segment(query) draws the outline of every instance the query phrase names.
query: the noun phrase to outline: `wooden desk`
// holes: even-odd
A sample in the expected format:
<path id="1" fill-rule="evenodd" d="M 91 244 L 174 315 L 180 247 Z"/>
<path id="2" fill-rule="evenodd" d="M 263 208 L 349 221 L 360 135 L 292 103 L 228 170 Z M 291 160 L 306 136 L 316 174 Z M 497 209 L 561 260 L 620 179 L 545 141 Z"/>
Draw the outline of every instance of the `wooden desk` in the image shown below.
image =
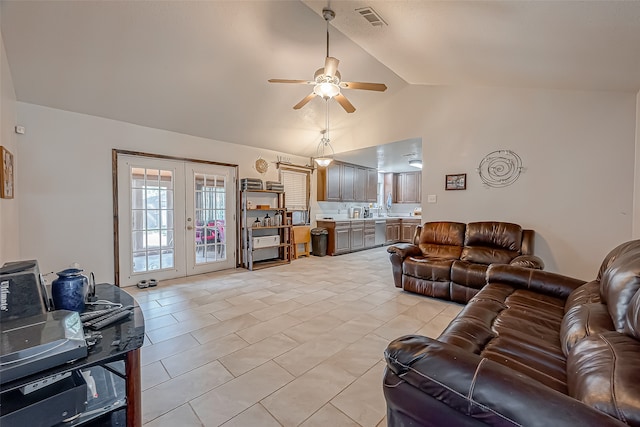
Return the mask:
<path id="1" fill-rule="evenodd" d="M 134 298 L 122 289 L 110 284 L 96 284 L 96 295 L 99 300 L 106 300 L 126 306 L 134 306 L 133 314 L 127 320 L 123 320 L 104 328 L 99 331 L 102 335 L 102 339 L 90 349 L 87 357 L 12 381 L 2 386 L 2 394 L 52 375 L 72 371 L 99 366 L 125 380 L 126 403 L 102 412 L 97 412 L 94 416 L 82 418 L 66 423 L 65 426 L 89 426 L 94 427 L 101 426 L 121 425 L 125 418 L 127 427 L 142 427 L 141 381 L 140 376 L 140 351 L 144 338 L 144 320 L 142 312 Z M 117 365 L 120 361 L 124 361 L 124 372 L 120 372 Z M 87 311 L 104 307 L 87 306 Z"/>

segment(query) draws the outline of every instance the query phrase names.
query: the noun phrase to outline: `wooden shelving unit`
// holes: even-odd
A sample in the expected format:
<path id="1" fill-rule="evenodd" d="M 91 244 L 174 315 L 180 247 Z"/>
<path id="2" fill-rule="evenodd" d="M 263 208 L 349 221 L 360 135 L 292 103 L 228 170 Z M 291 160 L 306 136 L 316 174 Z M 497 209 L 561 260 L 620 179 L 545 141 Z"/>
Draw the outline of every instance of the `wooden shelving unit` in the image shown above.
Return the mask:
<path id="1" fill-rule="evenodd" d="M 285 193 L 268 190 L 241 190 L 241 205 L 242 219 L 240 223 L 242 244 L 242 265 L 250 271 L 290 263 L 292 254 L 291 239 L 291 225 L 287 223 L 287 217 L 285 209 Z M 272 219 L 277 211 L 282 211 L 284 225 L 252 227 L 255 220 L 264 218 L 267 213 Z M 261 237 L 275 236 L 279 236 L 279 243 L 259 248 L 254 248 L 254 238 Z M 259 204 L 268 204 L 271 208 L 265 209 L 247 208 L 248 201 L 252 202 L 255 207 Z"/>

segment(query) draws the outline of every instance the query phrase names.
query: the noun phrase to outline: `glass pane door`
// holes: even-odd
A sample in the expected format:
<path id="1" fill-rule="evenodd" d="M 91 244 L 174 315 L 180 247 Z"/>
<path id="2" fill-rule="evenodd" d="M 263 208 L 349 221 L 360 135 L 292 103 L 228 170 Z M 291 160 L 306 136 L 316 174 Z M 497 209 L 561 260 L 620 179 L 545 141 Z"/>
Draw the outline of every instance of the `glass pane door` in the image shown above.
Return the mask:
<path id="1" fill-rule="evenodd" d="M 196 233 L 195 237 L 196 249 L 196 265 L 226 259 L 226 226 L 225 222 L 226 212 L 226 177 L 222 176 L 195 173 L 195 203 Z"/>
<path id="2" fill-rule="evenodd" d="M 187 267 L 190 274 L 194 274 L 235 267 L 235 196 L 236 192 L 235 183 L 235 168 L 214 165 L 200 164 L 187 164 L 186 176 L 191 176 L 192 187 L 186 189 L 187 199 L 187 233 L 186 240 L 193 243 L 192 247 L 187 249 Z"/>
<path id="3" fill-rule="evenodd" d="M 174 232 L 174 175 L 173 170 L 167 170 L 138 167 L 131 167 L 131 226 L 132 257 L 133 273 L 140 273 L 174 268 L 175 263 Z"/>

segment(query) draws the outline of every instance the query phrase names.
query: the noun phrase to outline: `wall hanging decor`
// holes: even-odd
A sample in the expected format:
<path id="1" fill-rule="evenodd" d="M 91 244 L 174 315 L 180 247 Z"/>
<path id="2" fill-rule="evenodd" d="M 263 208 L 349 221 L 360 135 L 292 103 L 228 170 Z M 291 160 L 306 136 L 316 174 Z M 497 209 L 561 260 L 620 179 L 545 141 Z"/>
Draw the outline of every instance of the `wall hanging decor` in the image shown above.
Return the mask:
<path id="1" fill-rule="evenodd" d="M 267 172 L 269 168 L 269 164 L 266 160 L 261 157 L 259 157 L 255 162 L 255 166 L 254 166 L 256 171 L 263 175 Z"/>
<path id="2" fill-rule="evenodd" d="M 523 168 L 521 158 L 514 152 L 510 150 L 499 150 L 490 153 L 483 158 L 477 170 L 481 179 L 485 186 L 495 188 L 505 187 L 514 183 L 519 177 Z"/>
<path id="3" fill-rule="evenodd" d="M 464 174 L 454 174 L 446 175 L 445 184 L 445 190 L 466 190 L 466 173 Z"/>
<path id="4" fill-rule="evenodd" d="M 14 179 L 13 174 L 14 164 L 13 155 L 4 147 L 0 146 L 0 157 L 2 161 L 2 168 L 0 168 L 0 198 L 12 199 L 14 196 Z"/>

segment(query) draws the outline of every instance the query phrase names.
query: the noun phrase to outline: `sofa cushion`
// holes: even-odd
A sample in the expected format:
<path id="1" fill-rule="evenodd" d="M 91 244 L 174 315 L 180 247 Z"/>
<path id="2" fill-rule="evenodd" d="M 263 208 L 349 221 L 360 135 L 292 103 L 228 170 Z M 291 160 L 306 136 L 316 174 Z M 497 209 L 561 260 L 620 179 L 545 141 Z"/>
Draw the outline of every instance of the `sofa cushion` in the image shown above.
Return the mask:
<path id="1" fill-rule="evenodd" d="M 585 303 L 587 304 L 573 306 L 565 315 L 562 321 L 560 332 L 560 338 L 564 354 L 568 355 L 572 347 L 578 342 L 586 337 L 608 331 L 614 331 L 614 326 L 606 306 L 600 303 Z"/>
<path id="2" fill-rule="evenodd" d="M 515 252 L 521 251 L 522 233 L 522 227 L 516 224 L 501 222 L 472 222 L 467 225 L 465 235 L 464 246 L 483 246 L 503 249 Z"/>
<path id="3" fill-rule="evenodd" d="M 627 251 L 616 258 L 604 272 L 601 279 L 600 295 L 602 300 L 607 306 L 615 327 L 618 332 L 624 332 L 626 321 L 627 311 L 633 297 L 640 289 L 640 240 L 637 240 L 635 246 L 629 247 Z"/>
<path id="4" fill-rule="evenodd" d="M 516 224 L 500 222 L 474 222 L 467 225 L 465 234 L 464 245 L 460 258 L 461 260 L 488 265 L 494 263 L 499 263 L 506 264 L 516 257 L 520 255 L 522 236 L 522 227 Z"/>
<path id="5" fill-rule="evenodd" d="M 422 227 L 419 240 L 419 246 L 424 256 L 451 259 L 459 259 L 464 241 L 465 230 L 466 226 L 464 223 L 450 222 L 426 222 Z"/>
<path id="6" fill-rule="evenodd" d="M 640 426 L 640 401 L 638 397 L 638 380 L 640 376 L 640 342 L 628 336 L 614 332 L 606 332 L 601 334 L 588 337 L 577 343 L 570 351 L 567 361 L 568 390 L 570 395 L 580 401 L 627 423 L 631 426 Z"/>
<path id="7" fill-rule="evenodd" d="M 414 257 L 408 257 L 403 264 L 403 273 L 406 275 L 434 281 L 449 281 L 451 266 L 454 260 L 449 259 Z"/>
<path id="8" fill-rule="evenodd" d="M 453 262 L 451 269 L 451 280 L 454 282 L 464 286 L 476 289 L 481 289 L 486 283 L 486 278 L 487 265 L 483 264 L 476 264 L 465 261 L 457 260 Z"/>
<path id="9" fill-rule="evenodd" d="M 444 299 L 450 299 L 450 293 L 451 281 L 436 281 L 424 279 L 407 275 L 402 275 L 402 288 L 406 291 L 412 292 L 432 297 Z"/>
<path id="10" fill-rule="evenodd" d="M 495 263 L 502 264 L 507 264 L 520 254 L 518 252 L 495 248 L 487 247 L 471 247 L 465 246 L 462 251 L 460 259 L 469 262 L 487 265 Z"/>

